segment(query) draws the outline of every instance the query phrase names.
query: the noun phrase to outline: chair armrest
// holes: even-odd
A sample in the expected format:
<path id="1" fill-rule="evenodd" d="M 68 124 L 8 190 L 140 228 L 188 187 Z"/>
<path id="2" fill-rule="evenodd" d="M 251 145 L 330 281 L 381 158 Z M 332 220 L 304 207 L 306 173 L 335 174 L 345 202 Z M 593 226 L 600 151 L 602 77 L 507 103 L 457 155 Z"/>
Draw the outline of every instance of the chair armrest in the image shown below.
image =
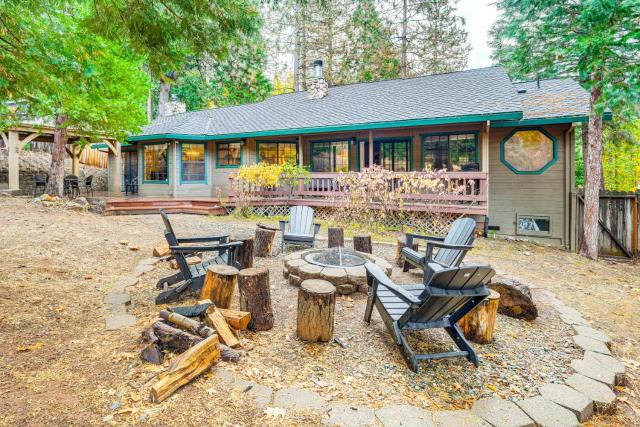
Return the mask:
<path id="1" fill-rule="evenodd" d="M 203 252 L 220 251 L 224 251 L 228 249 L 235 250 L 244 243 L 241 242 L 231 242 L 213 246 L 171 246 L 169 247 L 172 252 L 182 253 Z"/>
<path id="2" fill-rule="evenodd" d="M 314 236 L 319 233 L 321 226 L 321 224 L 317 223 L 312 224 L 314 225 Z"/>
<path id="3" fill-rule="evenodd" d="M 387 288 L 395 295 L 402 300 L 412 306 L 419 306 L 422 302 L 422 301 L 401 287 L 393 283 L 380 268 L 380 267 L 372 263 L 368 262 L 364 265 L 368 275 L 370 275 L 378 284 Z"/>
<path id="4" fill-rule="evenodd" d="M 416 239 L 428 241 L 444 241 L 445 237 L 440 237 L 428 236 L 415 233 L 406 233 L 405 236 L 405 244 L 406 246 L 411 248 L 413 245 L 413 240 Z"/>
<path id="5" fill-rule="evenodd" d="M 286 223 L 287 225 L 289 221 L 287 220 L 280 220 L 279 223 L 280 227 L 280 231 L 283 233 L 285 232 L 286 228 Z"/>
<path id="6" fill-rule="evenodd" d="M 199 237 L 185 238 L 180 238 L 176 240 L 180 243 L 191 243 L 206 242 L 217 241 L 221 243 L 225 243 L 228 241 L 229 235 L 220 235 L 218 236 Z"/>
<path id="7" fill-rule="evenodd" d="M 445 249 L 453 249 L 467 251 L 473 249 L 473 245 L 461 245 L 449 244 L 442 242 L 432 241 L 434 242 L 428 242 L 427 245 L 426 255 L 426 259 L 430 260 L 432 259 L 433 251 L 434 247 Z"/>

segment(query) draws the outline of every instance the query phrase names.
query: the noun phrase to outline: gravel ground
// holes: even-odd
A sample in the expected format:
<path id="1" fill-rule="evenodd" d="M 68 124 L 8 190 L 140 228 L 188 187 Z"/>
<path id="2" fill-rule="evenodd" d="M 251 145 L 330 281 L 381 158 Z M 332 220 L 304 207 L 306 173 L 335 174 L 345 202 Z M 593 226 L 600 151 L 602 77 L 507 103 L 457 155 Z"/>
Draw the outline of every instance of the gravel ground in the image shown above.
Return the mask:
<path id="1" fill-rule="evenodd" d="M 66 424 L 73 425 L 102 424 L 103 417 L 116 414 L 114 420 L 128 424 L 175 425 L 210 423 L 236 425 L 307 425 L 319 422 L 313 415 L 286 414 L 284 419 L 274 420 L 247 404 L 246 397 L 219 387 L 213 374 L 207 374 L 158 406 L 147 401 L 148 390 L 160 368 L 139 361 L 139 333 L 160 310 L 153 303 L 155 280 L 173 273 L 165 263 L 143 277 L 138 285 L 127 289 L 133 299 L 131 312 L 139 318 L 136 327 L 106 333 L 102 299 L 120 277 L 124 276 L 162 240 L 162 226 L 158 216 L 102 217 L 94 214 L 45 209 L 31 205 L 27 199 L 0 198 L 1 253 L 5 261 L 0 266 L 0 372 L 6 380 L 0 386 L 0 425 Z M 370 326 L 362 321 L 366 297 L 361 294 L 337 298 L 335 335 L 347 344 L 345 349 L 335 344 L 301 344 L 295 337 L 296 290 L 283 280 L 281 258 L 258 259 L 257 263 L 269 267 L 276 324 L 270 332 L 244 333 L 246 353 L 239 364 L 231 366 L 239 376 L 278 389 L 290 385 L 313 390 L 330 399 L 374 407 L 393 402 L 423 406 L 432 410 L 466 407 L 477 398 L 494 395 L 517 398 L 533 395 L 540 383 L 561 380 L 570 374 L 569 362 L 580 354 L 571 343 L 571 333 L 537 290 L 540 318 L 530 323 L 499 316 L 494 343 L 476 347 L 482 363 L 479 369 L 461 359 L 422 363 L 419 375 L 409 371 L 376 312 Z M 634 425 L 637 420 L 638 322 L 631 316 L 640 309 L 638 266 L 607 261 L 590 261 L 562 251 L 523 243 L 480 239 L 470 259 L 489 262 L 501 273 L 517 277 L 537 287 L 550 290 L 614 338 L 614 352 L 629 366 L 630 385 L 621 391 L 623 402 L 617 415 L 593 421 L 599 425 Z M 254 228 L 251 222 L 175 214 L 172 218 L 180 234 L 240 233 Z M 445 350 L 452 347 L 439 331 L 418 332 L 412 342 L 429 350 Z M 393 279 L 400 283 L 416 283 L 421 277 L 394 270 Z M 395 248 L 376 244 L 375 252 L 391 261 Z M 118 243 L 123 238 L 142 247 L 135 253 Z M 119 409 L 109 408 L 116 401 Z"/>

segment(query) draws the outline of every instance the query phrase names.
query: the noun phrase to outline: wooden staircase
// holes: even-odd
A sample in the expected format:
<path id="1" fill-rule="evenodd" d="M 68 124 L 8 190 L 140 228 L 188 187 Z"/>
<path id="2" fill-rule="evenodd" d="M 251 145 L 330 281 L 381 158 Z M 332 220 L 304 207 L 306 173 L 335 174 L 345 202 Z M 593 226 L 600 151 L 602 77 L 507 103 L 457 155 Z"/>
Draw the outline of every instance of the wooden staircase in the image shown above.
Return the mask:
<path id="1" fill-rule="evenodd" d="M 124 198 L 120 199 L 112 199 L 106 201 L 105 215 L 153 214 L 158 212 L 160 208 L 169 213 L 202 214 L 203 215 L 225 215 L 227 212 L 221 204 L 219 199 L 209 198 L 198 198 L 194 199 L 190 198 Z"/>

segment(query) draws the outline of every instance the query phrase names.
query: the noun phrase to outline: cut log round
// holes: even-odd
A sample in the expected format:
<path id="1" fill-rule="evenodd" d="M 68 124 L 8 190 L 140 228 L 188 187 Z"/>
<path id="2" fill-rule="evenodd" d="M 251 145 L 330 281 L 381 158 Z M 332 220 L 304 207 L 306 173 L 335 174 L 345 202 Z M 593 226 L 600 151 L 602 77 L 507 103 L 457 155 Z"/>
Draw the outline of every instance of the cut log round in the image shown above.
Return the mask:
<path id="1" fill-rule="evenodd" d="M 494 277 L 488 287 L 500 294 L 500 304 L 498 310 L 501 314 L 520 319 L 529 320 L 533 320 L 537 318 L 538 314 L 537 308 L 533 301 L 529 287 L 525 284 L 509 278 L 499 277 Z"/>
<path id="2" fill-rule="evenodd" d="M 398 267 L 403 267 L 404 263 L 404 261 L 401 253 L 403 248 L 406 246 L 406 242 L 405 242 L 404 238 L 398 238 L 397 242 L 395 258 L 396 265 L 400 266 Z M 412 247 L 415 251 L 419 251 L 418 243 L 413 243 Z M 410 265 L 409 268 L 415 268 L 414 266 Z"/>
<path id="3" fill-rule="evenodd" d="M 238 248 L 237 262 L 238 261 L 240 265 L 240 269 L 250 268 L 253 267 L 254 250 L 254 246 L 255 240 L 254 236 L 248 235 L 235 236 L 234 241 L 240 241 L 244 244 Z"/>
<path id="4" fill-rule="evenodd" d="M 155 321 L 152 325 L 152 330 L 154 335 L 158 340 L 159 342 L 177 352 L 181 352 L 185 351 L 201 341 L 201 337 L 195 335 L 169 325 L 160 321 Z"/>
<path id="5" fill-rule="evenodd" d="M 328 227 L 328 248 L 337 247 L 344 247 L 344 232 L 343 228 L 339 227 Z"/>
<path id="6" fill-rule="evenodd" d="M 276 234 L 276 230 L 258 227 L 255 232 L 255 253 L 254 253 L 256 257 L 268 257 L 272 255 L 273 248 L 273 244 L 275 240 Z"/>
<path id="7" fill-rule="evenodd" d="M 372 254 L 372 243 L 370 235 L 363 235 L 359 236 L 354 236 L 353 238 L 354 250 L 365 253 Z"/>
<path id="8" fill-rule="evenodd" d="M 333 338 L 336 289 L 332 284 L 327 281 L 318 279 L 313 279 L 302 282 L 298 295 L 297 330 L 297 335 L 301 340 L 313 342 L 328 342 Z"/>
<path id="9" fill-rule="evenodd" d="M 462 318 L 458 323 L 466 338 L 474 342 L 481 344 L 486 344 L 492 342 L 496 319 L 500 298 L 500 294 L 492 290 L 489 296 L 473 310 Z"/>
<path id="10" fill-rule="evenodd" d="M 267 268 L 254 268 L 244 269 L 239 272 L 239 280 L 238 280 L 240 299 L 240 310 L 251 313 L 251 318 L 248 328 L 254 331 L 262 331 L 272 329 L 274 320 L 271 304 L 270 294 L 269 271 Z"/>
<path id="11" fill-rule="evenodd" d="M 217 307 L 224 308 L 230 308 L 232 296 L 237 286 L 238 269 L 234 267 L 226 265 L 212 265 L 207 268 L 205 280 L 200 295 L 200 300 L 210 299 Z"/>

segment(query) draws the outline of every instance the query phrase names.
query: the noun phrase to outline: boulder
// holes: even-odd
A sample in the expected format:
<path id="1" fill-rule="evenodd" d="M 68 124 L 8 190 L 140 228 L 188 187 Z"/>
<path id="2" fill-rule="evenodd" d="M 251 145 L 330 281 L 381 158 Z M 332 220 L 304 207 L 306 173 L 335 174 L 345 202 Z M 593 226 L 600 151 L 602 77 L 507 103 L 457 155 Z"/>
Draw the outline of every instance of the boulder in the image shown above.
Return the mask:
<path id="1" fill-rule="evenodd" d="M 498 277 L 493 279 L 488 287 L 500 294 L 500 302 L 498 310 L 501 314 L 520 319 L 529 320 L 533 320 L 537 318 L 538 314 L 538 310 L 532 299 L 530 290 L 528 286 L 513 279 L 502 277 Z"/>

